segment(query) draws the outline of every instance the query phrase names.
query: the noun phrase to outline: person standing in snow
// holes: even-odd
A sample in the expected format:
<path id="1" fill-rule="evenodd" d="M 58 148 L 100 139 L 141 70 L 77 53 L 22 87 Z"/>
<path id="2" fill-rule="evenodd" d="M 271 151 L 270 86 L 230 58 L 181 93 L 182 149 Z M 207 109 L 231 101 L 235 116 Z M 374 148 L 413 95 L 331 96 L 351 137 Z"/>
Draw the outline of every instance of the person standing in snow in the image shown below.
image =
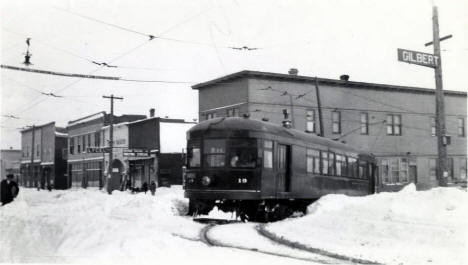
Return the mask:
<path id="1" fill-rule="evenodd" d="M 1 201 L 2 205 L 12 202 L 14 198 L 18 195 L 19 189 L 18 185 L 14 180 L 14 175 L 12 174 L 8 174 L 6 179 L 5 179 L 0 182 L 0 193 Z"/>
<path id="2" fill-rule="evenodd" d="M 152 195 L 154 196 L 155 194 L 156 189 L 156 185 L 155 181 L 152 181 L 150 185 L 150 190 Z"/>
<path id="3" fill-rule="evenodd" d="M 144 191 L 145 195 L 148 190 L 148 186 L 147 182 L 144 182 L 142 186 L 142 191 Z"/>

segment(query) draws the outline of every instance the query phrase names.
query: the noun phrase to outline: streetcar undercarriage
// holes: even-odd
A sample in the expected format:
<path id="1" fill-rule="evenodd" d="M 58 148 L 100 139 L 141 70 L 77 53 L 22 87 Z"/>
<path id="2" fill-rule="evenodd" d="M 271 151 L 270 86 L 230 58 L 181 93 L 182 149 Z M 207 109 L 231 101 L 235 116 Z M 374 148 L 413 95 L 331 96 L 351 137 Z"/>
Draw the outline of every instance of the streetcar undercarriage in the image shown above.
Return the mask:
<path id="1" fill-rule="evenodd" d="M 188 215 L 196 216 L 199 215 L 207 215 L 215 206 L 220 210 L 224 212 L 235 212 L 237 217 L 238 217 L 243 221 L 249 221 L 264 222 L 277 221 L 289 217 L 295 212 L 299 212 L 306 213 L 307 206 L 315 200 L 311 199 L 305 200 L 280 200 L 276 199 L 260 200 L 204 200 L 190 199 L 189 204 L 189 210 Z"/>

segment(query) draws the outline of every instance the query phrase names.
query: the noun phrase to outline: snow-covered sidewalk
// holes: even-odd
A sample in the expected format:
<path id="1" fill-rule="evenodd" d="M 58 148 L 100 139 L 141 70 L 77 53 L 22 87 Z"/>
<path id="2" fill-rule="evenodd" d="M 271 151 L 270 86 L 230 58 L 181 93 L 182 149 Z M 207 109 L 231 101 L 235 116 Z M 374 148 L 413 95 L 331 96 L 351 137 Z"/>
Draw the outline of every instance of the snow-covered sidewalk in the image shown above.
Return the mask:
<path id="1" fill-rule="evenodd" d="M 468 196 L 467 192 L 454 188 L 437 188 L 427 191 L 416 191 L 415 186 L 411 184 L 399 193 L 382 193 L 364 197 L 350 197 L 342 195 L 329 195 L 322 198 L 308 208 L 308 214 L 302 218 L 289 219 L 268 225 L 267 230 L 289 241 L 296 242 L 311 248 L 316 248 L 335 253 L 357 258 L 372 260 L 386 264 L 468 264 L 467 251 L 467 236 Z"/>

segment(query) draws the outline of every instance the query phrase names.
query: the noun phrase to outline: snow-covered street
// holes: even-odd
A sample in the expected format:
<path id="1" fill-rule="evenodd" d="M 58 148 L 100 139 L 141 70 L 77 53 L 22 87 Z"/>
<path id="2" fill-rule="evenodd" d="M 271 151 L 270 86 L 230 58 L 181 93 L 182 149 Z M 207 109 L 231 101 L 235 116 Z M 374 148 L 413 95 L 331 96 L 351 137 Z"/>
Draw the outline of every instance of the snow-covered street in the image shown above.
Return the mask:
<path id="1" fill-rule="evenodd" d="M 64 191 L 47 191 L 22 188 L 19 197 L 12 203 L 0 208 L 0 262 L 56 262 L 89 263 L 116 262 L 121 263 L 188 262 L 195 264 L 236 264 L 240 263 L 271 264 L 319 264 L 328 263 L 349 264 L 350 262 L 277 244 L 257 232 L 255 223 L 238 223 L 214 226 L 209 232 L 210 238 L 226 247 L 210 246 L 200 240 L 200 233 L 206 225 L 195 222 L 185 215 L 188 203 L 180 186 L 168 188 L 159 188 L 154 197 L 148 194 L 132 194 L 125 192 L 114 192 L 112 196 L 96 189 L 80 189 Z M 285 241 L 297 243 L 305 248 L 317 249 L 338 255 L 388 264 L 466 264 L 468 260 L 466 254 L 466 226 L 468 196 L 466 192 L 454 188 L 436 189 L 417 193 L 413 186 L 409 186 L 400 193 L 385 193 L 364 197 L 348 197 L 340 195 L 326 196 L 308 208 L 308 215 L 265 225 L 264 229 Z M 212 216 L 221 216 L 218 212 Z"/>

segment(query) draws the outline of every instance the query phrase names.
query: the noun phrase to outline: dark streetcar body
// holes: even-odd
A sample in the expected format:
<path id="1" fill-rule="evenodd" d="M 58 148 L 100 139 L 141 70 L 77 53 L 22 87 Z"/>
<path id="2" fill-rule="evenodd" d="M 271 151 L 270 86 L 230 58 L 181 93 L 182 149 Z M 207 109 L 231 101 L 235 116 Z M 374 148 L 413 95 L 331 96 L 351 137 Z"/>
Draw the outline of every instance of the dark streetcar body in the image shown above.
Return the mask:
<path id="1" fill-rule="evenodd" d="M 344 194 L 352 196 L 361 196 L 374 193 L 374 177 L 376 166 L 374 157 L 370 154 L 362 153 L 351 147 L 339 142 L 267 122 L 245 118 L 218 118 L 202 122 L 191 128 L 187 133 L 187 167 L 184 176 L 185 197 L 189 199 L 189 214 L 195 215 L 208 213 L 215 206 L 222 211 L 234 211 L 243 219 L 259 221 L 269 221 L 281 219 L 297 211 L 305 212 L 308 205 L 322 196 L 328 194 Z"/>

